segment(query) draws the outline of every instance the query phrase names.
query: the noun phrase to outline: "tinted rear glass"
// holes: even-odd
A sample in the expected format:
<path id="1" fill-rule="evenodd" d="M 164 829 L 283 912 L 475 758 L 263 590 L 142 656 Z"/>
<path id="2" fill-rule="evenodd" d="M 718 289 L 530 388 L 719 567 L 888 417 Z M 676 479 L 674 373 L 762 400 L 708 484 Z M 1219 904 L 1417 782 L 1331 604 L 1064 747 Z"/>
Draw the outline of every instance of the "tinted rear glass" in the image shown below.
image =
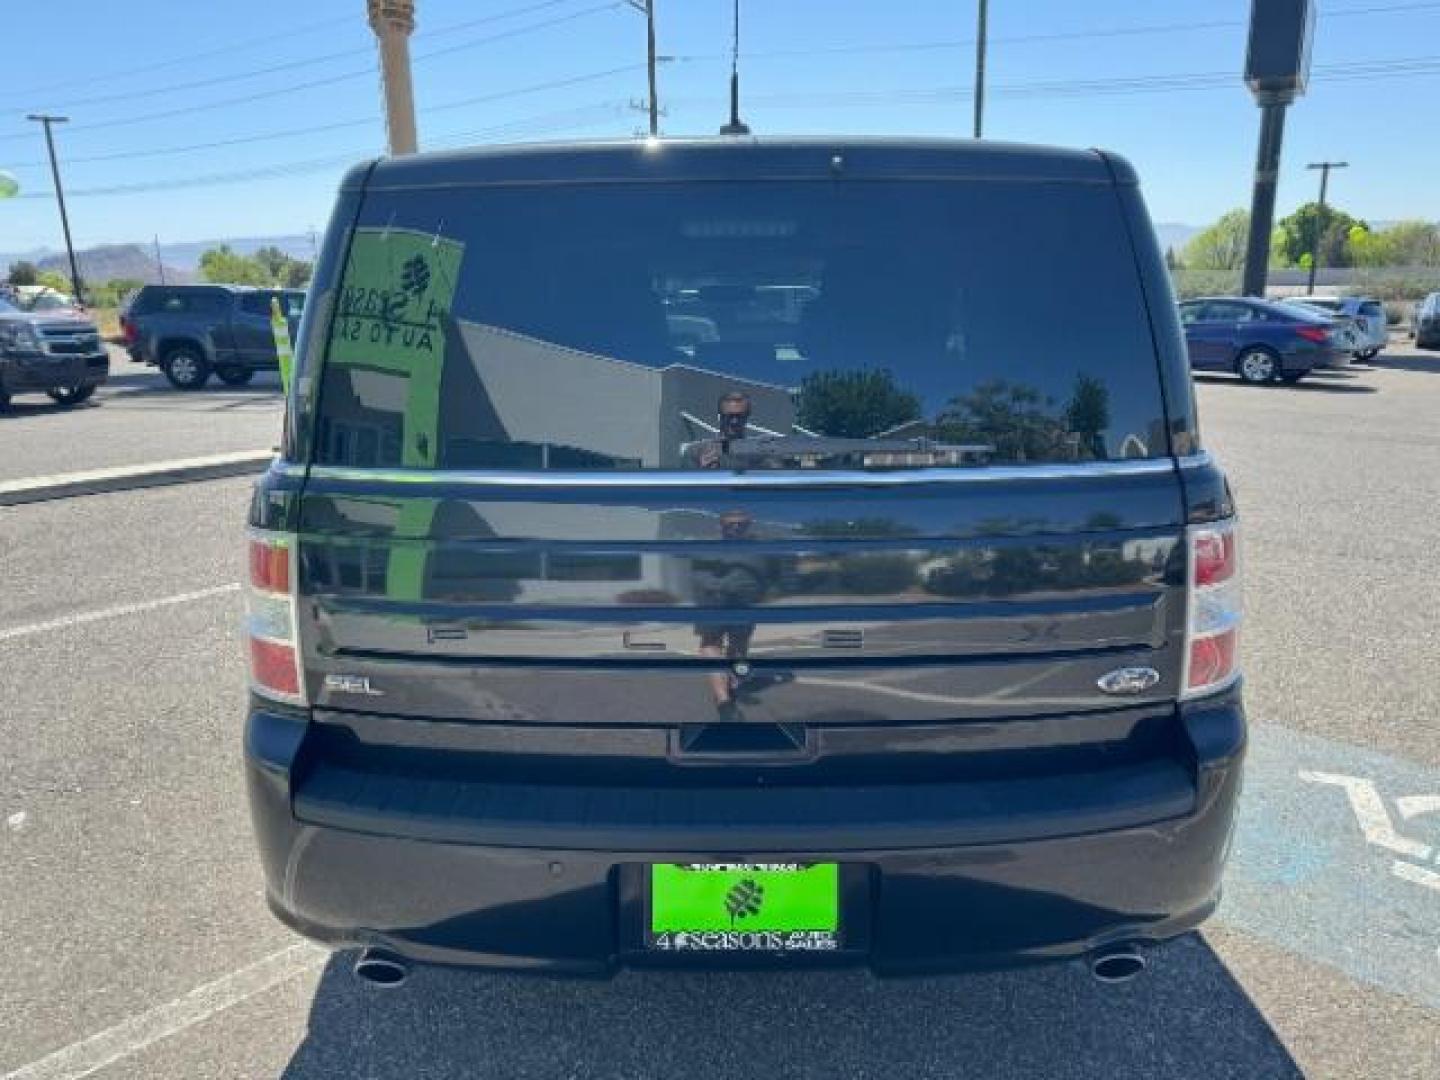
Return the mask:
<path id="1" fill-rule="evenodd" d="M 143 288 L 137 295 L 131 307 L 131 313 L 137 315 L 159 312 L 170 313 L 214 313 L 226 310 L 228 296 L 222 291 L 214 289 L 168 289 L 162 288 Z"/>
<path id="2" fill-rule="evenodd" d="M 630 470 L 956 467 L 1160 456 L 1168 452 L 1155 356 L 1132 250 L 1113 189 L 1087 184 L 867 181 L 765 182 L 446 189 L 367 194 L 345 268 L 321 379 L 314 445 L 319 463 L 365 467 Z"/>

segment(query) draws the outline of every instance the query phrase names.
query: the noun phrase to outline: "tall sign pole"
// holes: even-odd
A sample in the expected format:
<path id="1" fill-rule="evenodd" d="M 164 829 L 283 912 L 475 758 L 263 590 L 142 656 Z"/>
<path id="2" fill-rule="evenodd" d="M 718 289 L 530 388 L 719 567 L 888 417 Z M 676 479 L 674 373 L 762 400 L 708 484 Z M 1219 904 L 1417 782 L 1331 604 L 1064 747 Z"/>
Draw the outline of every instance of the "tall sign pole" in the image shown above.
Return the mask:
<path id="1" fill-rule="evenodd" d="M 1281 156 L 1286 108 L 1307 89 L 1315 14 L 1314 0 L 1253 0 L 1244 78 L 1262 112 L 1242 287 L 1243 295 L 1263 296 L 1266 283 Z"/>
<path id="2" fill-rule="evenodd" d="M 83 304 L 84 300 L 83 286 L 73 245 L 62 184 L 59 171 L 52 130 L 54 124 L 68 122 L 68 117 L 44 114 L 31 114 L 26 119 L 43 124 L 52 174 L 61 220 L 71 274 L 71 279 L 76 301 Z"/>
<path id="3" fill-rule="evenodd" d="M 385 104 L 388 150 L 392 157 L 416 153 L 418 146 L 408 41 L 414 27 L 414 0 L 367 0 L 368 20 L 377 40 L 381 67 Z"/>

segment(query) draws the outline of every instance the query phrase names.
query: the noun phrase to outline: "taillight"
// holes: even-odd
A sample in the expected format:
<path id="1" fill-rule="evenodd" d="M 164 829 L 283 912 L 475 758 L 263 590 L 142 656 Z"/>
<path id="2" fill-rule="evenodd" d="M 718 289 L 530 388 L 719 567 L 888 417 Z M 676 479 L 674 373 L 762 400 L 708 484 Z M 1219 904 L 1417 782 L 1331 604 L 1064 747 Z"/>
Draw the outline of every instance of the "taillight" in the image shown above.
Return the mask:
<path id="1" fill-rule="evenodd" d="M 1315 343 L 1324 343 L 1329 340 L 1330 333 L 1326 328 L 1311 326 L 1297 326 L 1294 331 L 1298 336 Z"/>
<path id="2" fill-rule="evenodd" d="M 253 531 L 249 538 L 248 612 L 247 627 L 252 689 L 258 694 L 290 704 L 305 704 L 304 682 L 298 647 L 295 591 L 294 536 L 290 534 Z"/>
<path id="3" fill-rule="evenodd" d="M 1242 617 L 1241 584 L 1235 523 L 1231 521 L 1191 527 L 1187 530 L 1188 556 L 1188 612 L 1182 697 L 1194 697 L 1221 689 L 1239 677 L 1237 650 L 1239 630 Z"/>
<path id="4" fill-rule="evenodd" d="M 122 334 L 122 340 L 127 345 L 134 344 L 137 337 L 137 333 L 134 324 L 130 321 L 128 317 L 122 316 L 119 321 Z"/>

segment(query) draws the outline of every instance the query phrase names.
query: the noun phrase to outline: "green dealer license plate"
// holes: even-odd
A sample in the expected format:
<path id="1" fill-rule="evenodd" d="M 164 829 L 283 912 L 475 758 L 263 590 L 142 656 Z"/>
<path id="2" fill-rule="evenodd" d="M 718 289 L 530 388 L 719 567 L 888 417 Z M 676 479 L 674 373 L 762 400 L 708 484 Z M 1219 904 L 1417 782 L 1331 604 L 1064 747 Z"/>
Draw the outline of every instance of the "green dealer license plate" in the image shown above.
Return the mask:
<path id="1" fill-rule="evenodd" d="M 841 948 L 839 865 L 832 863 L 728 863 L 720 864 L 659 864 L 651 867 L 647 944 L 652 949 L 672 951 L 746 951 L 757 952 L 834 951 Z"/>

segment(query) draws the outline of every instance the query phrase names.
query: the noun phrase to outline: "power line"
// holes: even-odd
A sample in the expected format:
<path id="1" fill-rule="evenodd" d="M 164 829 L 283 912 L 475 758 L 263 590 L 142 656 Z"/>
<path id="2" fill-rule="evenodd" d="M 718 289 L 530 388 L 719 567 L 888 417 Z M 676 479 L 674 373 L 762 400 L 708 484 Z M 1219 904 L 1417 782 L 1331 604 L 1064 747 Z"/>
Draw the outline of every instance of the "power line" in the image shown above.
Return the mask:
<path id="1" fill-rule="evenodd" d="M 346 153 L 246 169 L 217 172 L 176 180 L 148 181 L 95 187 L 69 192 L 69 197 L 88 197 L 139 194 L 291 177 L 329 170 L 353 164 L 376 152 L 357 149 Z M 534 134 L 588 127 L 628 114 L 628 102 L 618 100 L 578 108 L 558 111 L 476 130 L 453 134 L 435 142 L 433 148 L 441 149 L 472 145 L 476 140 L 508 135 Z M 24 193 L 16 197 L 24 199 L 49 198 L 46 193 Z M 587 121 L 586 116 L 597 117 Z"/>
<path id="2" fill-rule="evenodd" d="M 1034 44 L 1240 28 L 1249 26 L 1245 20 L 1228 19 L 1170 23 L 1146 24 L 1137 26 L 1013 35 L 987 35 L 991 44 Z M 885 44 L 865 44 L 793 48 L 760 51 L 747 53 L 748 58 L 788 58 L 809 56 L 842 55 L 965 49 L 976 47 L 977 38 L 971 37 Z M 1349 9 L 1325 10 L 1322 19 L 1419 10 L 1440 10 L 1440 0 Z M 707 59 L 728 59 L 728 54 L 717 53 Z"/>
<path id="3" fill-rule="evenodd" d="M 995 85 L 986 92 L 1002 96 L 1082 97 L 1123 95 L 1231 88 L 1234 72 L 1217 71 L 1103 80 L 1063 80 Z M 321 171 L 354 162 L 365 153 L 361 151 L 169 181 L 152 181 L 71 191 L 71 197 L 107 196 L 220 185 L 244 181 L 286 177 Z M 970 96 L 972 89 L 958 86 L 906 91 L 883 91 L 819 94 L 776 94 L 757 96 L 753 100 L 776 107 L 797 106 L 815 107 L 869 105 L 928 104 Z M 1400 78 L 1440 74 L 1440 58 L 1417 57 L 1355 62 L 1318 68 L 1313 77 L 1318 81 L 1347 81 L 1355 79 Z M 434 145 L 438 147 L 461 145 L 498 134 L 522 134 L 534 131 L 537 121 L 552 117 L 551 129 L 594 125 L 564 124 L 564 117 L 594 111 L 623 113 L 623 104 L 617 102 L 531 118 L 447 137 Z M 451 103 L 430 110 L 452 109 L 641 69 L 642 63 Z M 44 193 L 25 193 L 18 198 L 43 198 Z M 702 99 L 685 99 L 686 104 L 696 104 Z"/>
<path id="4" fill-rule="evenodd" d="M 1068 81 L 997 87 L 1004 96 L 1053 96 L 1106 95 L 1206 88 L 1233 80 L 1233 72 L 1208 72 L 1199 74 L 1154 76 L 1125 80 Z M 359 127 L 375 122 L 373 116 L 149 150 L 132 150 L 69 158 L 75 164 L 160 157 Z M 940 100 L 967 96 L 961 88 L 922 90 L 817 94 L 765 95 L 756 99 L 772 105 L 829 104 Z M 1013 36 L 991 39 L 1015 44 L 1189 31 L 1246 25 L 1239 20 L 1209 21 Z M 793 49 L 751 53 L 756 58 L 922 50 L 969 47 L 974 40 L 960 40 Z M 1436 58 L 1414 57 L 1333 66 L 1324 70 L 1326 81 L 1346 81 L 1377 74 L 1430 73 Z M 105 124 L 78 125 L 77 130 L 111 127 L 269 97 L 373 73 L 370 69 L 221 102 L 212 102 Z M 426 113 L 461 108 L 551 88 L 557 88 L 633 71 L 638 65 L 628 66 L 461 100 L 426 109 Z M 566 22 L 618 6 L 610 2 L 539 23 L 423 54 L 417 62 Z M 545 0 L 539 3 L 440 28 L 424 36 L 439 36 L 574 1 Z M 1428 1 L 1328 10 L 1325 18 L 1440 8 L 1440 2 Z M 718 57 L 688 56 L 671 58 L 677 61 L 701 61 Z M 27 162 L 9 167 L 41 169 L 43 162 Z M 316 26 L 334 25 L 333 19 Z"/>
<path id="5" fill-rule="evenodd" d="M 1233 28 L 1247 26 L 1243 20 L 1210 20 L 1103 29 L 992 37 L 992 41 L 1004 44 L 1030 44 Z M 756 59 L 926 51 L 973 47 L 974 38 L 919 42 L 811 47 L 754 52 L 748 55 Z M 77 125 L 75 132 L 109 128 L 264 99 L 372 74 L 371 67 L 280 89 L 114 121 Z M 338 52 L 254 70 L 124 95 L 80 99 L 69 104 L 122 100 L 242 79 L 306 66 L 369 51 L 364 49 Z M 566 4 L 576 0 L 545 0 L 418 34 L 416 39 L 437 37 Z M 552 20 L 416 56 L 417 62 L 529 32 L 619 6 L 615 1 Z M 1440 0 L 1412 2 L 1326 10 L 1325 18 L 1440 9 Z M 149 152 L 126 151 L 111 155 L 97 155 L 70 159 L 77 163 L 145 157 Z M 212 148 L 282 136 L 250 136 L 207 144 L 195 144 L 197 148 Z M 359 124 L 348 121 L 293 130 L 297 133 L 320 132 Z M 153 151 L 155 157 L 184 152 L 183 148 Z M 330 26 L 344 20 L 328 20 L 297 31 Z M 44 163 L 30 162 L 10 167 L 40 169 Z M 714 57 L 686 57 L 695 60 L 728 58 L 718 54 Z M 25 138 L 18 135 L 0 136 L 0 140 Z"/>
<path id="6" fill-rule="evenodd" d="M 261 37 L 233 42 L 204 51 L 192 52 L 166 60 L 144 61 L 143 66 L 149 71 L 191 64 L 198 60 L 220 55 L 229 55 L 263 46 L 274 46 L 275 34 L 271 33 Z M 354 24 L 356 20 L 352 14 L 284 29 L 286 37 L 294 37 L 345 24 Z M 68 88 L 74 85 L 73 78 L 63 81 L 26 88 L 22 93 L 7 94 L 3 100 L 20 100 L 33 101 L 36 94 L 52 90 Z M 124 69 L 113 70 L 108 73 L 93 73 L 87 70 L 85 74 L 88 81 L 98 81 L 135 75 L 136 65 L 133 61 Z"/>
<path id="7" fill-rule="evenodd" d="M 52 107 L 69 109 L 89 104 L 122 102 L 239 81 L 340 59 L 368 55 L 374 48 L 367 45 L 232 73 L 120 93 L 101 94 L 54 103 Z M 566 4 L 573 4 L 578 0 L 542 0 L 481 18 L 448 25 L 414 35 L 416 40 L 427 40 Z M 330 20 L 314 25 L 313 29 L 326 28 L 343 23 L 354 26 L 361 24 L 355 17 L 347 16 L 337 20 Z M 228 54 L 236 50 L 223 47 L 215 52 Z M 211 54 L 201 53 L 186 57 L 186 61 Z M 274 45 L 274 36 L 259 40 Z M 173 66 L 168 63 L 150 67 Z M 286 37 L 292 36 L 292 31 L 286 30 Z M 70 84 L 51 84 L 57 86 Z"/>
<path id="8" fill-rule="evenodd" d="M 1121 96 L 1228 88 L 1233 87 L 1236 76 L 1233 70 L 1093 80 L 1057 80 L 992 85 L 986 93 L 1009 97 L 1062 97 Z M 784 107 L 818 107 L 860 105 L 925 104 L 969 98 L 974 91 L 968 86 L 949 86 L 924 89 L 809 93 L 795 92 L 756 95 L 754 100 L 766 105 Z M 1324 82 L 1440 75 L 1440 57 L 1417 57 L 1334 65 L 1314 69 L 1313 81 Z M 701 99 L 683 99 L 684 104 L 698 104 Z"/>
<path id="9" fill-rule="evenodd" d="M 149 150 L 122 151 L 67 159 L 70 164 L 92 163 L 176 155 L 193 152 L 322 133 L 354 127 L 373 126 L 377 118 L 370 116 L 204 142 L 171 146 Z M 642 70 L 646 65 L 637 63 L 465 98 L 427 107 L 424 111 L 426 116 L 439 112 L 446 112 L 601 80 Z M 22 163 L 8 168 L 45 168 L 43 163 Z M 675 61 L 687 59 L 676 56 Z"/>
<path id="10" fill-rule="evenodd" d="M 374 70 L 372 65 L 364 68 L 226 99 L 188 105 L 106 121 L 75 125 L 72 131 L 106 130 L 196 113 L 288 95 L 297 92 L 359 78 L 373 77 Z M 541 22 L 416 55 L 412 61 L 417 64 L 438 57 L 545 29 L 602 12 L 617 9 L 620 0 L 609 1 Z M 24 138 L 23 134 L 0 136 L 0 140 L 12 141 Z"/>

